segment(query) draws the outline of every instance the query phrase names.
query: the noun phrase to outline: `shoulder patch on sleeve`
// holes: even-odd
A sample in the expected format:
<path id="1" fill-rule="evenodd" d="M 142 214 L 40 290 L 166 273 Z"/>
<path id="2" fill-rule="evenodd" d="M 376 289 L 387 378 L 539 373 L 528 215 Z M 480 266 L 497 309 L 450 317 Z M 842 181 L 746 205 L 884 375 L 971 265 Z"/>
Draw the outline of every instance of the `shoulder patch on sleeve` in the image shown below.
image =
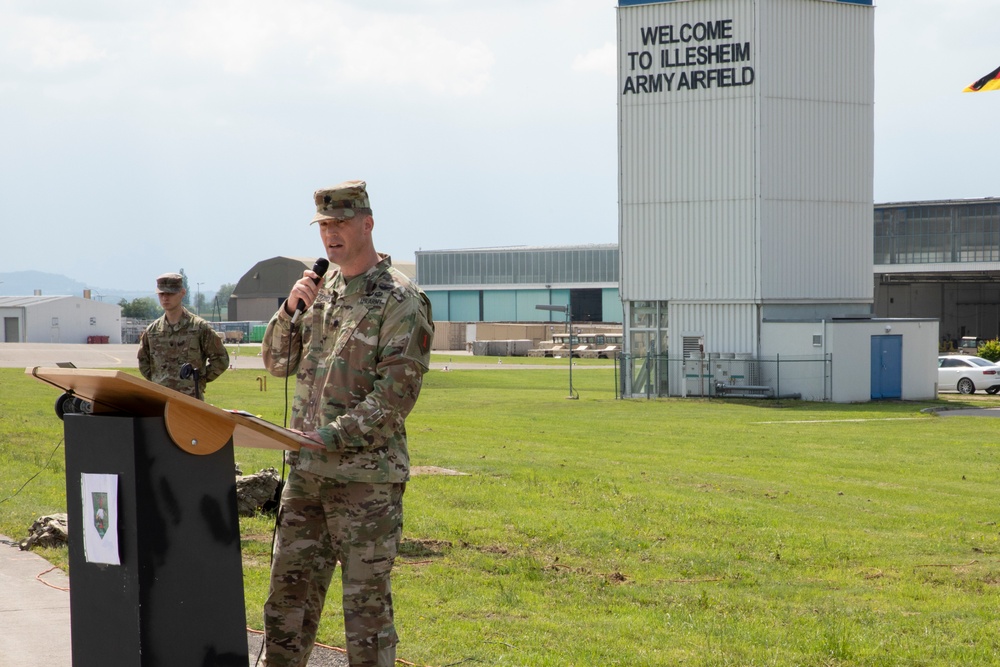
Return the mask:
<path id="1" fill-rule="evenodd" d="M 422 354 L 428 354 L 431 349 L 433 337 L 433 332 L 427 326 L 421 325 L 416 334 L 418 341 L 418 346 Z"/>
<path id="2" fill-rule="evenodd" d="M 421 322 L 412 332 L 409 339 L 404 356 L 416 360 L 420 360 L 422 364 L 426 364 L 431 349 L 433 338 L 433 329 L 425 322 Z"/>

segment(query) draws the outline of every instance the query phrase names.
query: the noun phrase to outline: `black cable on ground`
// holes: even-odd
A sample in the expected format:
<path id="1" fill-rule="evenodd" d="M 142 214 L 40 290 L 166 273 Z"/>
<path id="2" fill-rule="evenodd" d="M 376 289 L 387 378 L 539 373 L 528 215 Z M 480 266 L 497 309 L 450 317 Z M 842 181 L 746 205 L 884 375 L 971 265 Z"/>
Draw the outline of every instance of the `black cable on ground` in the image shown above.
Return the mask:
<path id="1" fill-rule="evenodd" d="M 27 480 L 22 485 L 16 492 L 0 501 L 1 504 L 10 500 L 16 496 L 34 479 L 45 470 L 55 453 L 63 443 L 63 439 L 60 440 L 50 454 L 48 459 L 38 471 Z"/>
<path id="2" fill-rule="evenodd" d="M 289 400 L 288 396 L 290 368 L 291 366 L 291 344 L 293 336 L 290 332 L 289 337 L 289 357 L 284 378 L 284 399 L 283 428 L 288 428 L 289 410 Z M 281 508 L 279 495 L 278 505 L 275 511 L 275 519 L 272 530 L 269 558 L 269 569 L 273 567 L 274 551 L 276 539 L 276 535 Z M 286 468 L 286 461 L 285 452 L 281 451 L 282 463 L 279 478 L 279 489 L 283 488 L 285 480 Z M 254 665 L 259 665 L 263 652 L 265 644 L 263 639 Z M 300 337 L 300 344 L 297 356 L 299 361 L 301 359 L 302 349 Z"/>

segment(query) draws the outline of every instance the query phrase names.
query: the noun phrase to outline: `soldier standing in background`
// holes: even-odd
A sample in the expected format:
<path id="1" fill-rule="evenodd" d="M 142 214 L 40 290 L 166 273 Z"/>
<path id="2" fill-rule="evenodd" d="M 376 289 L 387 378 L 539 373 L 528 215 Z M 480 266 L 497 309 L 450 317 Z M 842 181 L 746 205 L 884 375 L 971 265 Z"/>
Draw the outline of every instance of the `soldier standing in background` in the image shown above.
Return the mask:
<path id="1" fill-rule="evenodd" d="M 206 384 L 218 378 L 229 366 L 229 355 L 222 341 L 207 321 L 193 314 L 183 307 L 183 298 L 186 293 L 183 283 L 183 276 L 176 273 L 166 273 L 157 278 L 157 293 L 164 315 L 152 322 L 140 336 L 138 356 L 138 365 L 142 376 L 148 380 L 197 398 L 203 398 Z M 182 378 L 182 368 L 189 363 L 189 368 Z M 195 373 L 190 371 L 197 371 L 198 383 L 195 385 Z"/>
<path id="2" fill-rule="evenodd" d="M 312 650 L 327 592 L 337 563 L 341 564 L 345 632 L 349 664 L 353 667 L 393 667 L 398 639 L 394 624 L 390 576 L 401 538 L 403 493 L 409 477 L 409 459 L 404 421 L 415 404 L 429 360 L 433 328 L 430 303 L 425 295 L 374 248 L 371 233 L 374 224 L 364 181 L 349 181 L 314 193 L 321 240 L 329 261 L 338 266 L 323 278 L 306 270 L 266 329 L 261 350 L 265 366 L 275 377 L 298 373 L 290 427 L 316 443 L 288 456 L 292 465 L 281 497 L 269 596 L 264 607 L 266 667 L 306 667 Z M 301 301 L 306 311 L 294 319 L 294 308 Z"/>

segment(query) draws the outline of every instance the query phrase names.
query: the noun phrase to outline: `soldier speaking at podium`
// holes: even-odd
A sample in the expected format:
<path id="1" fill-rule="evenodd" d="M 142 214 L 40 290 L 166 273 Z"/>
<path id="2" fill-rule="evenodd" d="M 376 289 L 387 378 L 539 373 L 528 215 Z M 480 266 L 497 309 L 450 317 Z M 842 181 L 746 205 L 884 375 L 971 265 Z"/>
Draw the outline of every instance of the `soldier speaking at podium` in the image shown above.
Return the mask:
<path id="1" fill-rule="evenodd" d="M 229 355 L 222 341 L 208 322 L 184 308 L 183 301 L 186 290 L 183 285 L 183 276 L 176 273 L 167 273 L 156 278 L 157 293 L 164 315 L 151 323 L 141 335 L 138 354 L 138 365 L 142 376 L 148 380 L 199 399 L 203 398 L 206 384 L 218 378 L 229 366 Z"/>
<path id="2" fill-rule="evenodd" d="M 326 256 L 336 267 L 322 277 L 315 271 L 305 271 L 265 330 L 262 352 L 266 369 L 280 377 L 297 374 L 291 427 L 316 443 L 291 456 L 292 464 L 281 498 L 269 596 L 264 607 L 266 667 L 306 667 L 334 569 L 340 562 L 347 652 L 351 667 L 393 667 L 398 639 L 394 625 L 390 574 L 402 536 L 402 495 L 410 472 L 404 420 L 415 404 L 429 360 L 433 327 L 429 299 L 372 246 L 373 220 L 365 181 L 349 181 L 314 193 L 317 223 Z"/>

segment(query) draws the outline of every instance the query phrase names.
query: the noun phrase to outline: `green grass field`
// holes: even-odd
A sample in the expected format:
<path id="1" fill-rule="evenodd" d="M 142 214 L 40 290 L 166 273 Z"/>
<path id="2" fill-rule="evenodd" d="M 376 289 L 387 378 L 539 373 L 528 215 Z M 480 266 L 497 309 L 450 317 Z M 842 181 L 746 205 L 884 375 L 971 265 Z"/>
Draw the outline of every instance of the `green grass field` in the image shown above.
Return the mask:
<path id="1" fill-rule="evenodd" d="M 464 476 L 417 475 L 407 487 L 403 554 L 394 571 L 400 657 L 419 665 L 1000 665 L 1000 508 L 997 419 L 932 416 L 921 408 L 960 404 L 995 405 L 994 396 L 953 397 L 936 402 L 847 405 L 773 401 L 615 400 L 612 367 L 582 365 L 572 378 L 581 400 L 567 400 L 566 372 L 540 369 L 430 371 L 418 406 L 408 422 L 412 463 L 461 471 Z M 21 540 L 34 517 L 66 508 L 61 428 L 52 408 L 58 392 L 12 368 L 0 371 L 0 533 Z M 271 377 L 264 392 L 259 371 L 234 370 L 209 386 L 208 400 L 221 407 L 243 408 L 281 424 L 284 406 L 281 381 Z M 273 516 L 242 520 L 248 626 L 259 629 Z M 339 592 L 331 590 L 319 641 L 343 646 Z M 241 448 L 235 454 L 245 473 L 280 464 L 279 454 Z M 41 555 L 65 565 L 59 549 Z"/>

